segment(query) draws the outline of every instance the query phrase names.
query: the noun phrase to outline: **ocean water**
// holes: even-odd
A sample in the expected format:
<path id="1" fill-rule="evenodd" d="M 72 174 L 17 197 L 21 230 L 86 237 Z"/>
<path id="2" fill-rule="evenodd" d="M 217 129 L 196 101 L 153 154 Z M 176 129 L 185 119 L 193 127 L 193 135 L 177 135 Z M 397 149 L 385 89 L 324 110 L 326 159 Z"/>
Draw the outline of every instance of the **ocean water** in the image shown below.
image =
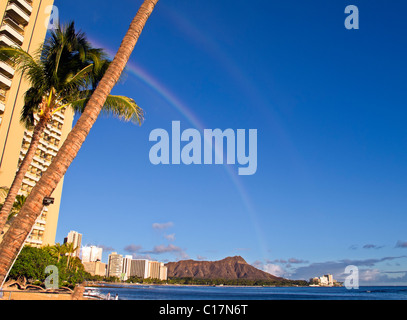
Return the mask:
<path id="1" fill-rule="evenodd" d="M 201 286 L 150 285 L 111 285 L 104 287 L 87 287 L 103 297 L 109 293 L 113 299 L 117 293 L 119 300 L 407 300 L 407 287 L 389 286 L 359 287 L 359 289 L 353 289 L 349 290 L 344 287 L 235 287 L 225 286 L 221 287 Z"/>

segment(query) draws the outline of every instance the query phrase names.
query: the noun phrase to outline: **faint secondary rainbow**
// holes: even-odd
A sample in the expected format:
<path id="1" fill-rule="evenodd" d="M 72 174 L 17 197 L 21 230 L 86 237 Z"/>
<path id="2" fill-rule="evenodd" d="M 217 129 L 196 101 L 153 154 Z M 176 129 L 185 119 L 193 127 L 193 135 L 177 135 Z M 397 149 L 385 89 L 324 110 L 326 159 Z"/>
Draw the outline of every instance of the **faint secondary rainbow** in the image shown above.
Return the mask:
<path id="1" fill-rule="evenodd" d="M 145 70 L 133 62 L 129 61 L 126 66 L 126 72 L 133 75 L 161 96 L 168 104 L 174 108 L 188 120 L 194 127 L 202 132 L 205 128 L 205 126 L 191 110 L 172 92 L 149 73 Z M 267 254 L 266 243 L 264 238 L 262 229 L 260 226 L 254 206 L 247 191 L 240 178 L 230 165 L 223 164 L 224 169 L 235 187 L 253 224 L 256 234 L 264 259 L 266 259 Z M 99 42 L 91 38 L 90 42 L 96 47 L 103 48 L 109 56 L 114 57 L 114 51 L 99 43 Z"/>

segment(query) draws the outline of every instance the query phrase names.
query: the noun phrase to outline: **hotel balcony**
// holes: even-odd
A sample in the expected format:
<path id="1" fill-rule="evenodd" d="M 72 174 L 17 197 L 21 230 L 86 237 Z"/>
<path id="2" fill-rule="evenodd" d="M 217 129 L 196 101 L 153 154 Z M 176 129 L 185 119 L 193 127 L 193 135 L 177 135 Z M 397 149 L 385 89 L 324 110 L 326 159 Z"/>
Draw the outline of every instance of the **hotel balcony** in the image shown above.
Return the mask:
<path id="1" fill-rule="evenodd" d="M 29 186 L 33 187 L 35 186 L 35 182 L 30 180 L 31 179 L 27 179 L 27 177 L 24 177 L 23 180 L 23 184 L 29 185 Z"/>
<path id="2" fill-rule="evenodd" d="M 8 35 L 2 34 L 0 34 L 0 46 L 5 46 L 18 47 L 18 44 L 7 36 Z"/>
<path id="3" fill-rule="evenodd" d="M 40 158 L 40 157 L 36 155 L 33 157 L 33 161 L 34 160 L 40 164 L 44 166 L 44 161 L 45 163 L 44 159 Z"/>
<path id="4" fill-rule="evenodd" d="M 51 126 L 50 129 L 50 131 L 53 131 L 59 135 L 59 136 L 62 135 L 61 129 L 60 131 L 58 128 L 57 128 L 53 126 Z"/>
<path id="5" fill-rule="evenodd" d="M 55 113 L 52 118 L 54 120 L 62 124 L 63 126 L 64 122 L 64 118 L 60 118 L 59 116 L 55 116 Z"/>
<path id="6" fill-rule="evenodd" d="M 11 24 L 10 19 L 5 19 L 1 27 L 0 28 L 0 34 L 2 35 L 6 35 L 10 40 L 14 42 L 14 47 L 17 43 L 17 45 L 21 46 L 24 40 L 24 36 L 22 31 L 14 25 Z"/>
<path id="7" fill-rule="evenodd" d="M 42 216 L 36 220 L 36 223 L 42 225 L 40 224 L 45 225 L 46 223 L 46 222 L 42 217 Z"/>
<path id="8" fill-rule="evenodd" d="M 36 168 L 42 171 L 46 170 L 45 169 L 42 165 L 35 161 L 32 161 L 31 165 Z"/>
<path id="9" fill-rule="evenodd" d="M 27 2 L 23 0 L 14 0 L 7 6 L 6 10 L 7 14 L 13 19 L 17 22 L 23 25 L 27 25 L 29 21 L 30 17 L 30 13 L 32 9 L 32 6 Z M 21 8 L 28 8 L 28 10 L 25 10 Z"/>
<path id="10" fill-rule="evenodd" d="M 42 143 L 38 144 L 38 149 L 43 151 L 46 152 L 47 152 L 48 149 L 42 144 L 40 144 Z"/>
<path id="11" fill-rule="evenodd" d="M 43 244 L 42 243 L 42 241 L 40 240 L 31 238 L 31 236 L 29 236 L 26 241 L 28 243 L 39 245 Z"/>
<path id="12" fill-rule="evenodd" d="M 42 171 L 45 171 L 46 167 L 43 166 L 44 161 L 39 157 L 38 156 L 34 156 L 33 160 L 31 163 L 32 166 Z M 24 158 L 27 151 L 28 150 L 21 149 L 23 150 L 20 150 L 19 160 L 22 161 Z"/>
<path id="13" fill-rule="evenodd" d="M 59 142 L 61 140 L 61 136 L 53 132 L 51 132 L 50 131 L 49 136 L 54 138 L 58 140 Z"/>
<path id="14" fill-rule="evenodd" d="M 58 117 L 61 118 L 63 121 L 65 118 L 64 114 L 60 111 L 56 111 L 54 115 L 59 116 L 55 118 L 59 119 L 58 118 Z"/>
<path id="15" fill-rule="evenodd" d="M 8 93 L 4 90 L 0 89 L 0 101 L 3 101 L 5 104 L 6 98 L 6 94 Z"/>
<path id="16" fill-rule="evenodd" d="M 23 138 L 23 143 L 25 143 L 29 145 L 30 144 L 32 139 L 26 135 L 24 135 Z"/>
<path id="17" fill-rule="evenodd" d="M 25 175 L 25 178 L 27 178 L 36 182 L 38 182 L 40 178 L 40 177 L 36 175 L 29 172 L 28 171 Z"/>
<path id="18" fill-rule="evenodd" d="M 20 0 L 11 0 L 8 2 L 13 3 L 15 3 L 16 4 L 28 14 L 30 15 L 32 11 L 32 1 Z"/>
<path id="19" fill-rule="evenodd" d="M 58 150 L 60 149 L 56 146 L 52 144 L 49 144 L 48 147 L 49 148 L 55 151 L 56 152 L 60 151 Z"/>
<path id="20" fill-rule="evenodd" d="M 38 225 L 34 225 L 33 228 L 33 229 L 43 231 L 45 231 L 45 227 L 43 226 Z"/>
<path id="21" fill-rule="evenodd" d="M 10 78 L 12 78 L 15 72 L 14 68 L 7 63 L 6 62 L 0 61 L 0 72 L 4 74 Z M 1 92 L 0 95 L 0 101 L 2 97 L 2 96 Z"/>
<path id="22" fill-rule="evenodd" d="M 4 90 L 0 90 L 0 114 L 3 114 L 5 110 L 6 93 Z"/>
<path id="23" fill-rule="evenodd" d="M 29 149 L 24 146 L 23 145 L 20 151 L 20 156 L 23 156 L 23 158 L 26 154 L 28 150 Z"/>
<path id="24" fill-rule="evenodd" d="M 54 157 L 57 155 L 57 152 L 53 152 L 55 151 L 49 149 L 47 152 Z"/>
<path id="25" fill-rule="evenodd" d="M 3 89 L 9 89 L 11 87 L 12 79 L 8 77 L 4 74 L 0 73 L 0 88 Z"/>

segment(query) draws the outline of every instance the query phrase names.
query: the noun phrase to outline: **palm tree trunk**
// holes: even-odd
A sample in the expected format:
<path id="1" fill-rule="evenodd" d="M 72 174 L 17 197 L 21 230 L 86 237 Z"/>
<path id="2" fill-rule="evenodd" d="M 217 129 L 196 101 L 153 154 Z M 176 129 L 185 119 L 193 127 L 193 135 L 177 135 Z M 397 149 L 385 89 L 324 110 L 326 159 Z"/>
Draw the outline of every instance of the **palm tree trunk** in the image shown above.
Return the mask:
<path id="1" fill-rule="evenodd" d="M 46 118 L 40 118 L 34 129 L 30 145 L 24 158 L 16 174 L 2 208 L 0 212 L 0 231 L 1 233 L 7 221 L 7 219 L 11 211 L 17 195 L 20 189 L 25 175 L 35 155 L 41 136 L 45 129 L 48 122 Z"/>
<path id="2" fill-rule="evenodd" d="M 79 151 L 89 132 L 96 120 L 104 104 L 107 97 L 118 80 L 128 61 L 142 31 L 158 0 L 145 0 L 138 11 L 129 28 L 122 42 L 116 55 L 89 101 L 84 111 L 47 170 L 32 190 L 20 212 L 15 219 L 0 244 L 0 282 L 2 286 L 12 265 L 31 230 L 43 207 L 43 199 L 51 194 L 54 189 L 62 178 Z"/>

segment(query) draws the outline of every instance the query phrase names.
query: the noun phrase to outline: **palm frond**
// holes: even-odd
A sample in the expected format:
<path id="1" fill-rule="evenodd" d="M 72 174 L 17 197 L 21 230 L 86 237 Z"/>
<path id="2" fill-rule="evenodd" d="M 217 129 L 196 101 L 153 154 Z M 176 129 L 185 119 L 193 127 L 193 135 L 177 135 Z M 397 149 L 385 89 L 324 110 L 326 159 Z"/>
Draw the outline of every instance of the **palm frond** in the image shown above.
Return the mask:
<path id="1" fill-rule="evenodd" d="M 34 87 L 30 87 L 32 88 L 28 89 L 24 96 L 24 105 L 21 111 L 20 120 L 21 124 L 22 122 L 26 128 L 32 128 L 34 125 L 34 115 L 38 112 L 40 104 L 42 103 L 43 96 L 43 92 Z"/>
<path id="2" fill-rule="evenodd" d="M 91 54 L 95 56 L 94 50 L 86 39 L 85 34 L 80 31 L 75 31 L 74 22 L 69 23 L 69 24 L 62 26 L 55 30 L 51 31 L 44 43 L 41 58 L 48 72 L 48 77 L 51 79 L 50 84 L 59 91 L 66 83 L 66 79 L 72 76 L 72 72 L 75 73 L 92 63 L 93 58 L 88 56 Z"/>
<path id="3" fill-rule="evenodd" d="M 34 58 L 28 53 L 22 49 L 18 47 L 4 46 L 5 47 L 0 47 L 0 61 L 11 63 L 14 67 L 29 66 L 33 63 L 35 63 Z"/>
<path id="4" fill-rule="evenodd" d="M 33 86 L 43 86 L 46 81 L 46 75 L 42 64 L 37 53 L 33 56 L 28 53 L 20 48 L 6 46 L 8 47 L 0 47 L 0 60 L 8 63 L 12 65 L 15 70 L 24 73 L 24 75 Z"/>
<path id="5" fill-rule="evenodd" d="M 137 104 L 134 100 L 130 98 L 125 96 L 113 95 L 109 95 L 106 100 L 104 105 L 102 109 L 102 114 L 116 117 L 122 120 L 127 121 L 141 125 L 144 120 L 144 112 Z M 71 105 L 75 112 L 81 113 L 83 112 L 90 97 L 87 98 L 79 99 L 71 103 Z"/>
<path id="6" fill-rule="evenodd" d="M 106 100 L 104 106 L 102 110 L 103 114 L 112 115 L 121 119 L 125 121 L 129 121 L 135 123 L 141 124 L 144 120 L 144 112 L 137 104 L 134 100 L 130 98 L 125 96 L 113 95 L 109 95 Z"/>
<path id="7" fill-rule="evenodd" d="M 94 64 L 90 64 L 85 67 L 77 72 L 77 73 L 73 75 L 73 74 L 68 75 L 67 79 L 66 80 L 66 85 L 69 87 L 75 87 L 73 88 L 82 87 L 86 87 L 86 84 L 90 81 L 89 79 L 89 75 L 92 71 L 94 67 Z"/>
<path id="8" fill-rule="evenodd" d="M 94 66 L 94 72 L 96 73 L 100 73 L 104 66 L 106 62 L 111 62 L 108 59 L 107 55 L 104 51 L 103 49 L 97 48 L 92 48 L 87 51 L 87 55 L 86 60 L 88 63 L 92 63 Z"/>

